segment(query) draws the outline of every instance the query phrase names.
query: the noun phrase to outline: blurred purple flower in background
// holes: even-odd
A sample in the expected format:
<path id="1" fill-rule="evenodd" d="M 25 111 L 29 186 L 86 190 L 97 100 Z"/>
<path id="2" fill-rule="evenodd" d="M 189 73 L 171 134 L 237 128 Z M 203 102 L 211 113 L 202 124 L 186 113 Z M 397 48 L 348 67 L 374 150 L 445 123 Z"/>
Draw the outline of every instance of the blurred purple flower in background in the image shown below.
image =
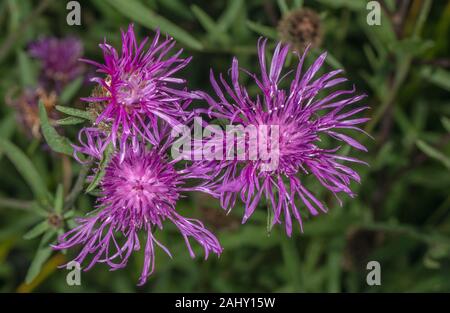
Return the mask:
<path id="1" fill-rule="evenodd" d="M 261 70 L 261 78 L 245 70 L 252 77 L 260 92 L 256 99 L 251 99 L 246 89 L 239 84 L 239 75 L 238 60 L 234 57 L 231 69 L 231 86 L 220 76 L 221 88 L 211 72 L 211 84 L 218 97 L 218 101 L 204 93 L 201 93 L 210 106 L 209 115 L 224 120 L 228 123 L 246 126 L 251 125 L 277 125 L 279 129 L 279 142 L 275 143 L 279 151 L 277 168 L 268 171 L 262 169 L 269 161 L 257 160 L 225 160 L 220 162 L 224 170 L 219 179 L 223 185 L 216 190 L 221 193 L 221 205 L 229 210 L 234 207 L 238 194 L 245 205 L 244 222 L 252 215 L 264 194 L 273 212 L 272 226 L 276 223 L 280 223 L 283 214 L 287 234 L 291 236 L 292 230 L 291 213 L 302 227 L 302 219 L 295 200 L 298 195 L 310 214 L 317 215 L 319 211 L 326 212 L 327 208 L 303 183 L 301 177 L 310 174 L 314 175 L 321 185 L 333 193 L 342 205 L 338 193 L 346 193 L 351 197 L 355 196 L 350 187 L 350 181 L 360 182 L 360 176 L 350 167 L 344 165 L 339 161 L 365 163 L 357 159 L 337 154 L 341 146 L 330 149 L 319 148 L 322 136 L 326 135 L 359 150 L 367 151 L 365 147 L 349 136 L 340 132 L 344 130 L 362 131 L 357 125 L 366 122 L 369 118 L 353 118 L 354 115 L 367 109 L 367 106 L 354 106 L 366 95 L 354 95 L 355 89 L 334 91 L 324 95 L 327 90 L 347 80 L 337 76 L 343 70 L 337 70 L 323 74 L 320 78 L 313 79 L 325 61 L 326 53 L 319 56 L 308 70 L 302 72 L 306 51 L 301 57 L 288 90 L 281 88 L 280 84 L 291 72 L 280 76 L 290 47 L 278 44 L 274 52 L 270 67 L 267 72 L 265 50 L 266 40 L 260 40 L 258 44 L 259 63 Z"/>
<path id="2" fill-rule="evenodd" d="M 79 225 L 59 238 L 59 243 L 54 249 L 66 249 L 79 245 L 83 248 L 74 261 L 81 262 L 91 254 L 92 258 L 85 270 L 89 269 L 96 263 L 106 263 L 114 270 L 125 267 L 132 252 L 142 249 L 138 234 L 142 231 L 146 236 L 144 264 L 139 284 L 143 285 L 154 270 L 155 262 L 155 243 L 171 257 L 169 250 L 155 238 L 154 231 L 158 228 L 162 231 L 164 220 L 169 220 L 177 227 L 184 238 L 191 257 L 195 257 L 189 241 L 189 237 L 193 238 L 203 247 L 206 259 L 211 251 L 220 256 L 222 248 L 214 235 L 206 229 L 200 221 L 184 217 L 177 213 L 175 207 L 181 192 L 194 191 L 211 192 L 208 185 L 211 178 L 211 168 L 202 168 L 199 164 L 186 167 L 180 171 L 174 168 L 173 162 L 169 162 L 165 156 L 167 145 L 149 150 L 143 144 L 138 147 L 128 147 L 122 162 L 119 153 L 114 154 L 106 169 L 105 174 L 100 185 L 102 195 L 98 200 L 98 211 L 78 220 Z M 188 187 L 184 184 L 191 179 L 203 181 L 194 186 Z M 90 153 L 88 147 L 97 146 L 87 144 L 85 152 L 92 156 L 96 155 L 95 147 Z M 88 138 L 93 134 L 86 130 Z"/>
<path id="3" fill-rule="evenodd" d="M 83 61 L 95 65 L 104 76 L 93 78 L 92 81 L 98 83 L 100 88 L 90 97 L 82 99 L 98 106 L 98 116 L 95 124 L 103 123 L 109 126 L 109 140 L 116 144 L 118 140 L 122 153 L 123 159 L 129 137 L 135 141 L 140 137 L 152 143 L 159 142 L 158 135 L 153 130 L 157 128 L 156 124 L 159 118 L 174 126 L 180 121 L 184 120 L 187 114 L 183 108 L 193 99 L 193 94 L 187 92 L 184 86 L 185 80 L 172 76 L 189 63 L 190 58 L 184 59 L 180 58 L 181 50 L 172 55 L 168 54 L 176 42 L 171 38 L 167 38 L 160 42 L 160 34 L 158 30 L 148 49 L 144 50 L 148 37 L 138 44 L 135 37 L 133 25 L 130 25 L 127 31 L 122 33 L 122 50 L 120 55 L 114 47 L 106 43 L 100 44 L 104 57 L 104 65 L 87 59 Z"/>
<path id="4" fill-rule="evenodd" d="M 16 112 L 17 119 L 21 128 L 22 128 L 25 134 L 31 139 L 41 139 L 42 135 L 40 129 L 41 125 L 39 115 L 39 110 L 38 105 L 39 101 L 42 101 L 49 117 L 52 122 L 59 117 L 58 111 L 54 110 L 57 100 L 57 95 L 54 91 L 46 92 L 43 88 L 39 87 L 35 89 L 31 88 L 24 88 L 19 95 L 8 95 L 4 101 L 13 108 Z"/>
<path id="5" fill-rule="evenodd" d="M 83 64 L 79 62 L 79 58 L 81 58 L 83 54 L 83 44 L 79 39 L 72 37 L 67 37 L 59 39 L 54 37 L 49 37 L 47 38 L 42 38 L 30 44 L 29 49 L 29 53 L 31 56 L 40 60 L 42 68 L 40 78 L 40 85 L 44 86 L 47 88 L 53 88 L 59 93 L 63 87 L 82 73 L 84 69 Z"/>
<path id="6" fill-rule="evenodd" d="M 5 98 L 6 103 L 15 109 L 18 119 L 23 126 L 25 132 L 32 138 L 41 139 L 39 111 L 38 106 L 39 101 L 42 101 L 47 111 L 47 113 L 52 123 L 60 116 L 55 109 L 59 97 L 64 87 L 73 80 L 81 76 L 84 72 L 84 66 L 79 60 L 83 53 L 83 45 L 81 41 L 73 37 L 67 37 L 60 39 L 53 37 L 46 37 L 33 42 L 29 46 L 28 51 L 29 55 L 40 61 L 39 72 L 39 78 L 37 86 L 27 86 L 17 92 L 12 89 Z"/>

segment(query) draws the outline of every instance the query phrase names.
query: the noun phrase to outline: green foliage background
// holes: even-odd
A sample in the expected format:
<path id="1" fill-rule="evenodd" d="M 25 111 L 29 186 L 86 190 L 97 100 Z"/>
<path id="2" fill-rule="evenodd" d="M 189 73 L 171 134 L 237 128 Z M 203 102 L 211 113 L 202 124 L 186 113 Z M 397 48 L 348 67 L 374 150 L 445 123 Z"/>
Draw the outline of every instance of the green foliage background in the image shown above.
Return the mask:
<path id="1" fill-rule="evenodd" d="M 221 212 L 217 202 L 201 195 L 193 195 L 180 202 L 177 208 L 187 215 L 200 218 L 217 234 L 224 248 L 223 256 L 203 261 L 200 249 L 196 260 L 190 259 L 182 237 L 169 225 L 157 237 L 172 250 L 172 260 L 158 249 L 156 271 L 143 288 L 136 287 L 143 259 L 141 253 L 136 253 L 125 270 L 109 272 L 106 266 L 98 265 L 82 275 L 82 286 L 67 286 L 65 277 L 68 271 L 56 267 L 74 256 L 74 250 L 63 254 L 53 252 L 47 247 L 63 229 L 50 227 L 47 221 L 50 214 L 64 214 L 63 228 L 71 227 L 73 216 L 79 216 L 92 209 L 94 197 L 83 192 L 76 178 L 84 175 L 83 169 L 71 158 L 51 151 L 43 143 L 25 136 L 22 125 L 16 122 L 14 108 L 0 103 L 0 292 L 96 292 L 131 292 L 136 291 L 159 292 L 189 291 L 198 292 L 264 291 L 283 292 L 299 291 L 306 292 L 405 292 L 450 291 L 450 103 L 449 42 L 450 5 L 447 1 L 425 0 L 383 1 L 382 26 L 369 26 L 366 22 L 366 0 L 277 1 L 241 0 L 219 1 L 146 0 L 82 0 L 82 26 L 68 26 L 66 22 L 66 1 L 5 0 L 0 2 L 0 99 L 5 99 L 11 90 L 35 86 L 39 64 L 26 55 L 27 44 L 41 36 L 58 36 L 76 35 L 83 40 L 87 58 L 101 60 L 99 44 L 105 37 L 117 47 L 120 43 L 119 29 L 133 22 L 141 39 L 157 27 L 175 37 L 186 55 L 193 55 L 194 59 L 183 73 L 187 77 L 191 88 L 209 90 L 209 68 L 226 73 L 233 55 L 239 57 L 241 67 L 257 70 L 256 42 L 260 34 L 269 37 L 273 48 L 277 37 L 276 25 L 282 14 L 302 5 L 315 9 L 320 15 L 324 31 L 323 45 L 312 52 L 309 61 L 324 49 L 329 52 L 328 69 L 343 67 L 348 78 L 362 91 L 367 93 L 371 120 L 366 128 L 375 138 L 360 137 L 369 149 L 369 153 L 350 152 L 368 162 L 370 167 L 358 166 L 363 184 L 352 186 L 358 195 L 355 199 L 345 198 L 342 207 L 312 181 L 308 185 L 321 197 L 328 199 L 330 213 L 305 220 L 303 235 L 297 228 L 292 239 L 287 239 L 280 225 L 267 234 L 265 204 L 261 203 L 254 217 L 241 226 L 242 207 L 238 207 L 228 216 Z M 91 86 L 75 81 L 57 103 L 81 108 L 79 97 L 89 95 Z M 367 260 L 378 260 L 382 268 L 382 286 L 366 285 Z M 74 141 L 78 125 L 64 127 L 64 135 Z M 55 135 L 50 128 L 47 132 L 66 153 L 64 139 Z M 62 211 L 68 203 L 74 203 L 77 211 Z M 402 1 L 409 4 L 404 12 Z"/>

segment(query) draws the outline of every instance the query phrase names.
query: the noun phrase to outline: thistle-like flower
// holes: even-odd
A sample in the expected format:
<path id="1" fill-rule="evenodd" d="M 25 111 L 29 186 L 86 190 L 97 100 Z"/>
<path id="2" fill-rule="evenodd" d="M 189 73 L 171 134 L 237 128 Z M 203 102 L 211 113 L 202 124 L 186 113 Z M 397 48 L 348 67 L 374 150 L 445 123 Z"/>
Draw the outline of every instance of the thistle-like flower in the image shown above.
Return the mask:
<path id="1" fill-rule="evenodd" d="M 127 147 L 123 161 L 117 151 L 113 156 L 107 167 L 100 186 L 102 195 L 98 200 L 98 206 L 97 211 L 77 220 L 79 225 L 59 238 L 59 244 L 53 248 L 64 249 L 81 246 L 81 251 L 74 261 L 81 263 L 91 254 L 92 258 L 85 270 L 90 269 L 95 263 L 107 263 L 113 271 L 125 267 L 132 252 L 142 249 L 139 235 L 142 231 L 146 236 L 144 264 L 139 281 L 140 285 L 144 284 L 149 276 L 153 273 L 155 265 L 155 247 L 158 246 L 171 257 L 169 250 L 156 239 L 156 229 L 162 230 L 164 221 L 168 220 L 176 226 L 184 238 L 191 257 L 195 257 L 189 241 L 192 237 L 204 248 L 205 260 L 210 252 L 220 255 L 222 251 L 220 244 L 214 235 L 206 229 L 200 221 L 182 216 L 176 211 L 175 206 L 182 192 L 191 191 L 196 191 L 208 192 L 208 182 L 211 178 L 208 168 L 203 168 L 199 165 L 193 165 L 180 170 L 175 170 L 173 162 L 168 161 L 164 155 L 167 145 L 149 150 L 143 145 L 136 147 Z M 91 146 L 93 150 L 87 153 L 92 156 L 97 155 L 98 141 L 88 141 L 85 146 L 85 153 Z M 184 186 L 189 179 L 199 179 L 205 181 L 192 187 Z M 86 134 L 88 138 L 94 134 L 87 129 Z"/>
<path id="2" fill-rule="evenodd" d="M 79 62 L 79 58 L 82 57 L 83 51 L 83 44 L 79 39 L 72 37 L 68 37 L 59 39 L 52 37 L 47 38 L 43 38 L 30 44 L 29 49 L 30 55 L 40 60 L 42 68 L 40 76 L 40 84 L 43 86 L 53 88 L 59 92 L 61 88 L 83 72 L 83 64 Z"/>
<path id="3" fill-rule="evenodd" d="M 167 38 L 160 43 L 160 33 L 157 31 L 148 49 L 144 50 L 148 39 L 147 37 L 138 45 L 135 35 L 133 25 L 130 25 L 127 31 L 122 33 L 122 50 L 120 54 L 115 48 L 106 43 L 100 44 L 104 57 L 104 65 L 90 60 L 83 61 L 95 65 L 104 76 L 91 79 L 100 87 L 90 97 L 81 99 L 99 107 L 97 111 L 96 125 L 107 125 L 109 129 L 108 140 L 120 145 L 122 152 L 127 145 L 128 139 L 140 137 L 154 144 L 160 140 L 153 130 L 157 128 L 157 120 L 161 119 L 172 125 L 176 125 L 178 121 L 184 120 L 187 114 L 184 109 L 186 104 L 192 99 L 193 94 L 187 92 L 184 86 L 185 80 L 172 76 L 188 64 L 191 58 L 184 59 L 180 58 L 181 50 L 172 55 L 168 54 L 176 43 L 172 38 Z M 123 159 L 125 151 L 122 155 Z"/>
<path id="4" fill-rule="evenodd" d="M 320 211 L 327 212 L 327 207 L 304 184 L 304 177 L 312 173 L 321 185 L 333 193 L 342 205 L 338 193 L 346 193 L 351 197 L 355 196 L 350 187 L 351 181 L 360 181 L 359 175 L 350 167 L 343 165 L 341 161 L 365 163 L 352 157 L 336 154 L 341 146 L 330 148 L 321 147 L 321 138 L 330 137 L 359 150 L 367 151 L 365 147 L 348 135 L 341 133 L 342 130 L 351 130 L 362 131 L 357 125 L 366 122 L 369 118 L 352 118 L 369 107 L 354 105 L 366 95 L 354 95 L 355 89 L 327 92 L 331 88 L 347 80 L 337 76 L 343 70 L 336 70 L 314 78 L 323 64 L 327 53 L 320 55 L 307 71 L 301 72 L 306 53 L 301 56 L 289 87 L 285 89 L 281 87 L 281 80 L 286 81 L 290 72 L 282 77 L 282 69 L 289 50 L 287 45 L 278 44 L 274 52 L 270 67 L 267 72 L 265 50 L 266 40 L 260 40 L 258 44 L 259 63 L 261 70 L 261 78 L 247 71 L 259 88 L 259 94 L 252 100 L 246 89 L 239 84 L 239 73 L 238 60 L 233 58 L 231 70 L 231 86 L 220 76 L 221 87 L 211 71 L 211 84 L 218 97 L 217 101 L 207 94 L 201 93 L 210 106 L 209 115 L 229 122 L 227 123 L 245 127 L 276 126 L 279 134 L 276 141 L 271 143 L 272 137 L 268 134 L 258 132 L 258 144 L 268 144 L 269 149 L 273 149 L 271 159 L 226 159 L 221 161 L 222 173 L 219 178 L 224 184 L 216 190 L 221 194 L 221 205 L 226 209 L 232 209 L 239 194 L 245 205 L 244 222 L 250 217 L 264 195 L 273 212 L 272 226 L 276 223 L 280 223 L 283 215 L 287 235 L 292 233 L 292 214 L 299 223 L 302 230 L 302 219 L 296 198 L 300 200 L 312 215 L 317 215 Z M 247 140 L 246 149 L 253 147 Z M 278 165 L 272 168 L 266 166 L 271 163 Z M 278 162 L 272 162 L 276 156 Z"/>

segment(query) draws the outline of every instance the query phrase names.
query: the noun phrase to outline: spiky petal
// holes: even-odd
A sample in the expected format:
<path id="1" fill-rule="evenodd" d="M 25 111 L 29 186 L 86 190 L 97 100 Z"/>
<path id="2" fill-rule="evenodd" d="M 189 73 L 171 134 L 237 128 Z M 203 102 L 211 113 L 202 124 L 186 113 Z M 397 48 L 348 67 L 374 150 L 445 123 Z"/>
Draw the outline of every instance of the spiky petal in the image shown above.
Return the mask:
<path id="1" fill-rule="evenodd" d="M 176 211 L 175 207 L 181 193 L 187 191 L 199 190 L 203 191 L 208 190 L 206 182 L 190 187 L 185 186 L 186 181 L 190 179 L 198 179 L 208 181 L 209 177 L 207 171 L 200 168 L 177 170 L 164 156 L 164 152 L 155 148 L 149 151 L 142 145 L 126 149 L 125 157 L 121 162 L 119 153 L 114 154 L 106 169 L 105 175 L 101 183 L 102 196 L 98 200 L 97 211 L 77 220 L 78 226 L 74 228 L 59 238 L 59 244 L 53 248 L 58 249 L 66 249 L 81 245 L 81 253 L 73 260 L 82 263 L 88 256 L 92 257 L 85 270 L 90 269 L 95 263 L 107 263 L 113 271 L 125 267 L 131 254 L 136 251 L 144 248 L 144 265 L 139 281 L 141 286 L 153 272 L 155 267 L 155 249 L 157 245 L 171 257 L 169 250 L 156 239 L 157 235 L 156 230 L 163 230 L 164 221 L 170 221 L 178 228 L 185 241 L 191 256 L 195 256 L 188 239 L 192 238 L 202 246 L 206 259 L 211 251 L 219 256 L 223 250 L 216 237 L 198 220 L 183 217 Z M 142 244 L 139 238 L 139 233 L 143 233 L 146 237 L 146 242 Z"/>
<path id="2" fill-rule="evenodd" d="M 176 42 L 171 38 L 160 40 L 160 34 L 158 30 L 148 48 L 145 48 L 148 38 L 144 39 L 139 45 L 136 39 L 133 26 L 131 24 L 127 31 L 122 33 L 122 49 L 121 54 L 105 41 L 100 47 L 103 52 L 104 60 L 103 64 L 88 60 L 83 60 L 97 67 L 97 72 L 104 74 L 102 76 L 91 79 L 99 85 L 100 92 L 83 100 L 96 104 L 100 107 L 100 112 L 96 120 L 97 125 L 101 123 L 108 125 L 110 129 L 108 138 L 115 146 L 118 142 L 122 151 L 126 147 L 128 139 L 140 137 L 152 143 L 159 142 L 158 135 L 152 131 L 157 128 L 158 119 L 162 119 L 173 126 L 186 118 L 185 106 L 194 96 L 185 89 L 185 80 L 173 75 L 188 64 L 191 58 L 184 59 L 180 57 L 182 49 L 173 54 L 170 53 Z"/>
<path id="3" fill-rule="evenodd" d="M 278 165 L 271 170 L 264 169 L 268 162 L 260 158 L 256 160 L 222 160 L 221 165 L 223 171 L 218 180 L 224 183 L 217 190 L 221 195 L 221 205 L 228 210 L 233 207 L 239 195 L 245 205 L 244 222 L 251 216 L 261 200 L 265 197 L 273 212 L 273 225 L 281 222 L 283 215 L 287 234 L 292 234 L 292 214 L 302 227 L 302 220 L 296 199 L 299 199 L 312 215 L 327 211 L 325 204 L 319 199 L 304 184 L 304 177 L 312 174 L 321 184 L 339 199 L 338 194 L 343 193 L 354 196 L 350 188 L 351 181 L 360 181 L 359 175 L 350 167 L 342 164 L 341 161 L 365 163 L 359 160 L 337 153 L 341 146 L 346 144 L 356 149 L 366 151 L 364 146 L 346 134 L 341 133 L 342 130 L 351 130 L 362 131 L 358 126 L 369 118 L 352 118 L 356 114 L 364 110 L 368 107 L 356 105 L 366 95 L 354 95 L 355 89 L 328 91 L 347 79 L 338 76 L 343 70 L 335 70 L 314 78 L 326 59 L 326 52 L 319 56 L 307 70 L 302 69 L 307 50 L 299 59 L 299 64 L 292 74 L 289 88 L 282 88 L 280 82 L 289 78 L 289 73 L 282 76 L 282 71 L 289 49 L 287 45 L 278 44 L 275 50 L 268 70 L 267 70 L 265 50 L 266 40 L 260 40 L 258 44 L 258 53 L 261 76 L 243 70 L 252 77 L 260 91 L 255 99 L 251 98 L 245 88 L 239 84 L 239 73 L 238 60 L 233 58 L 231 70 L 231 86 L 221 75 L 219 84 L 211 71 L 211 84 L 218 97 L 217 101 L 205 93 L 201 94 L 210 106 L 209 115 L 226 121 L 230 124 L 247 126 L 277 126 L 280 132 L 276 142 L 269 142 L 270 147 L 277 147 Z M 337 140 L 341 145 L 326 149 L 322 147 L 320 136 L 327 136 Z M 318 94 L 329 93 L 323 97 Z M 257 139 L 261 141 L 261 133 Z"/>

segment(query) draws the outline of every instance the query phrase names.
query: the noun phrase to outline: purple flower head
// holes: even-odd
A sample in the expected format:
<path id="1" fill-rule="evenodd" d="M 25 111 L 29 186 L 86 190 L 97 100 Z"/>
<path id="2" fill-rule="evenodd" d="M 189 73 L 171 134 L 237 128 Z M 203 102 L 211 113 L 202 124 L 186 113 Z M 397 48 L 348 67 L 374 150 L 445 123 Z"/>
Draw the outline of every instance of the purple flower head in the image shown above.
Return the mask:
<path id="1" fill-rule="evenodd" d="M 239 194 L 245 205 L 244 222 L 250 217 L 264 195 L 273 211 L 272 225 L 280 223 L 283 215 L 287 234 L 292 234 L 292 214 L 299 223 L 302 230 L 302 221 L 299 208 L 304 205 L 312 216 L 328 210 L 325 206 L 304 184 L 305 175 L 312 174 L 321 185 L 333 193 L 341 203 L 338 194 L 343 193 L 354 196 L 350 188 L 351 181 L 360 181 L 359 175 L 351 168 L 341 163 L 343 161 L 365 163 L 354 158 L 336 154 L 343 143 L 360 150 L 366 151 L 365 147 L 341 131 L 350 130 L 362 131 L 357 125 L 366 122 L 368 118 L 353 118 L 355 114 L 365 110 L 366 106 L 354 106 L 366 95 L 354 95 L 355 89 L 328 91 L 331 87 L 335 87 L 347 79 L 337 76 L 342 70 L 328 72 L 319 77 L 315 78 L 326 57 L 326 53 L 320 55 L 305 72 L 302 67 L 306 52 L 299 58 L 299 63 L 295 71 L 282 75 L 282 70 L 290 47 L 277 44 L 270 66 L 267 71 L 265 51 L 266 40 L 260 40 L 258 44 L 259 63 L 261 70 L 261 78 L 244 70 L 255 82 L 260 92 L 253 100 L 248 94 L 247 90 L 239 84 L 239 73 L 238 60 L 233 58 L 231 70 L 231 86 L 221 75 L 219 84 L 211 71 L 211 84 L 219 99 L 214 99 L 206 94 L 202 94 L 210 106 L 209 115 L 227 121 L 231 124 L 258 128 L 258 143 L 265 137 L 264 143 L 276 151 L 277 164 L 272 168 L 267 166 L 273 159 L 236 159 L 220 161 L 223 171 L 219 178 L 224 184 L 216 190 L 221 194 L 221 205 L 226 209 L 232 209 Z M 330 149 L 321 148 L 322 137 L 330 137 L 338 141 L 340 145 Z M 259 131 L 261 125 L 269 128 L 275 125 L 278 133 L 276 143 L 268 133 Z M 288 88 L 281 87 L 281 83 L 291 74 L 292 79 Z M 296 199 L 302 200 L 300 206 Z"/>
<path id="2" fill-rule="evenodd" d="M 171 257 L 169 250 L 157 240 L 155 232 L 158 228 L 162 230 L 164 221 L 169 220 L 177 227 L 184 238 L 191 257 L 195 257 L 189 241 L 192 237 L 204 248 L 205 260 L 210 252 L 220 255 L 222 251 L 220 244 L 214 235 L 206 229 L 200 221 L 184 217 L 177 213 L 175 206 L 182 192 L 198 190 L 207 191 L 208 187 L 206 182 L 192 187 L 185 187 L 186 181 L 190 179 L 198 179 L 206 181 L 211 178 L 208 173 L 209 169 L 198 167 L 193 168 L 187 167 L 181 170 L 176 170 L 173 164 L 167 160 L 164 154 L 164 148 L 147 150 L 144 145 L 134 147 L 128 147 L 122 162 L 119 153 L 114 154 L 106 169 L 105 174 L 100 186 L 102 195 L 98 200 L 98 211 L 77 220 L 79 225 L 60 237 L 56 249 L 65 249 L 80 245 L 82 248 L 75 261 L 82 263 L 89 255 L 92 257 L 89 264 L 85 270 L 90 269 L 95 263 L 107 263 L 113 271 L 125 267 L 132 252 L 142 249 L 138 233 L 146 233 L 146 240 L 144 250 L 144 265 L 139 281 L 140 285 L 144 284 L 149 276 L 153 273 L 155 264 L 155 247 L 158 246 Z"/>
<path id="3" fill-rule="evenodd" d="M 109 140 L 116 144 L 118 140 L 122 151 L 126 146 L 127 140 L 134 137 L 141 137 L 154 144 L 159 141 L 153 131 L 159 118 L 173 125 L 186 117 L 185 109 L 193 96 L 184 86 L 186 80 L 172 76 L 188 64 L 191 58 L 184 59 L 180 58 L 181 50 L 171 55 L 170 52 L 176 42 L 171 38 L 167 38 L 160 42 L 160 33 L 157 31 L 148 49 L 144 50 L 148 39 L 147 37 L 138 45 L 134 32 L 133 25 L 130 25 L 127 31 L 122 33 L 122 50 L 120 54 L 115 48 L 105 42 L 100 45 L 104 55 L 104 65 L 87 59 L 83 61 L 95 65 L 104 76 L 91 79 L 99 85 L 100 92 L 94 93 L 91 97 L 82 99 L 98 106 L 99 112 L 95 122 L 109 125 Z"/>
<path id="4" fill-rule="evenodd" d="M 82 57 L 83 51 L 83 44 L 79 39 L 72 37 L 68 37 L 60 39 L 52 37 L 44 38 L 30 44 L 29 49 L 30 55 L 40 60 L 42 64 L 41 79 L 41 84 L 47 86 L 51 83 L 56 85 L 54 87 L 58 90 L 75 78 L 83 72 L 83 65 L 79 62 L 79 58 Z"/>

